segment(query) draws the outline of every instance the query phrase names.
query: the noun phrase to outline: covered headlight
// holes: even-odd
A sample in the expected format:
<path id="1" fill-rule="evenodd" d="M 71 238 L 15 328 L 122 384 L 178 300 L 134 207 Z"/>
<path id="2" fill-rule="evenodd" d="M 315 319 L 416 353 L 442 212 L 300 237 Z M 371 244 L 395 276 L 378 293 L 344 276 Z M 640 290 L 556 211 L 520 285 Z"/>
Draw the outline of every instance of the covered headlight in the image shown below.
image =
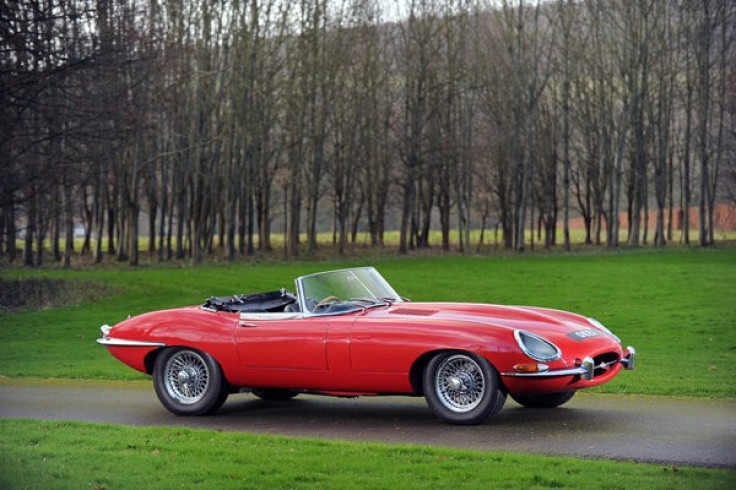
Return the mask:
<path id="1" fill-rule="evenodd" d="M 555 344 L 539 336 L 529 332 L 520 330 L 515 330 L 514 335 L 518 344 L 524 353 L 534 360 L 545 362 L 557 360 L 561 357 L 561 351 Z"/>
<path id="2" fill-rule="evenodd" d="M 593 318 L 588 318 L 588 320 L 593 326 L 609 335 L 610 337 L 614 339 L 619 343 L 621 343 L 621 340 L 600 322 Z"/>

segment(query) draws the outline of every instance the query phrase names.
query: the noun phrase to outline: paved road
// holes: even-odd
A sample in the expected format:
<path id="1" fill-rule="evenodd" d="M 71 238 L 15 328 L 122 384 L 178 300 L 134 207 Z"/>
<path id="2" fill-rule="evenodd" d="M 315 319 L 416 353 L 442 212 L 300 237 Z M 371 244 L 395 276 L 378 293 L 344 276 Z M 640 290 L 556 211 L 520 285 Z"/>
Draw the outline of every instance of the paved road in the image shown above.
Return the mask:
<path id="1" fill-rule="evenodd" d="M 471 427 L 458 427 L 442 423 L 429 412 L 423 399 L 395 397 L 340 399 L 303 395 L 289 402 L 265 402 L 249 394 L 232 395 L 222 409 L 214 416 L 190 418 L 171 415 L 160 405 L 149 383 L 60 382 L 56 384 L 0 382 L 0 418 L 65 419 L 145 426 L 178 426 L 340 440 L 357 440 L 430 445 L 483 450 L 497 450 L 582 457 L 619 459 L 668 464 L 736 468 L 736 400 L 700 399 L 579 394 L 564 407 L 550 410 L 522 408 L 509 399 L 504 410 L 484 424 Z"/>

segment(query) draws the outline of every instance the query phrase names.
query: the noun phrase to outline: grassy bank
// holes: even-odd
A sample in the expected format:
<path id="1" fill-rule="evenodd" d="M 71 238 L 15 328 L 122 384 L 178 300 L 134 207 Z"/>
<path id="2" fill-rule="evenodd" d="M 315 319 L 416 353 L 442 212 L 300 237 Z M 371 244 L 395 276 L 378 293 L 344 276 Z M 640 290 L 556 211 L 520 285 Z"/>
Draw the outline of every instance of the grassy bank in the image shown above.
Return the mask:
<path id="1" fill-rule="evenodd" d="M 176 428 L 135 428 L 72 422 L 55 422 L 0 420 L 0 488 L 108 489 L 129 488 L 239 488 L 373 488 L 377 489 L 412 488 L 482 488 L 533 489 L 544 488 L 659 489 L 682 488 L 732 489 L 736 482 L 735 471 L 552 457 L 361 443 L 332 442 Z"/>
<path id="2" fill-rule="evenodd" d="M 536 305 L 569 310 L 597 318 L 640 352 L 638 370 L 624 373 L 599 391 L 670 395 L 736 397 L 736 319 L 733 314 L 733 300 L 736 296 L 736 249 L 630 252 L 614 254 L 585 254 L 490 258 L 443 257 L 377 260 L 369 263 L 376 266 L 400 293 L 416 301 L 434 300 Z M 197 268 L 173 267 L 65 271 L 7 270 L 0 273 L 0 279 L 50 278 L 92 282 L 117 293 L 94 303 L 83 302 L 69 307 L 0 315 L 0 375 L 8 377 L 59 377 L 97 379 L 140 379 L 139 375 L 111 358 L 108 353 L 94 342 L 102 323 L 114 323 L 128 316 L 151 310 L 200 303 L 208 296 L 271 290 L 281 287 L 293 288 L 293 279 L 301 274 L 351 265 L 367 265 L 362 261 L 344 262 L 217 265 Z"/>

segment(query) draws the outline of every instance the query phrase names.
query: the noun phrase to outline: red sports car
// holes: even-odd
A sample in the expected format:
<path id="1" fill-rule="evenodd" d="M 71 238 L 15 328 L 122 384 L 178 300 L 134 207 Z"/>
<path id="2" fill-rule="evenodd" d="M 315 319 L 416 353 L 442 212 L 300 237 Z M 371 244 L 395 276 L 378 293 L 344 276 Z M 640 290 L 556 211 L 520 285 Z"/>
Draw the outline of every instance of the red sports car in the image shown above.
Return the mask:
<path id="1" fill-rule="evenodd" d="M 596 320 L 566 312 L 544 308 L 456 303 L 414 303 L 402 298 L 373 267 L 363 267 L 311 274 L 295 280 L 296 293 L 283 289 L 273 292 L 210 298 L 202 305 L 148 313 L 127 319 L 113 327 L 103 326 L 99 342 L 126 365 L 152 376 L 157 397 L 168 410 L 179 415 L 200 415 L 218 410 L 230 393 L 248 391 L 261 398 L 287 400 L 303 392 L 337 396 L 395 395 L 424 396 L 432 411 L 450 424 L 477 424 L 501 409 L 508 395 L 526 407 L 556 407 L 570 400 L 577 390 L 606 383 L 622 369 L 634 369 L 635 351 L 631 346 L 623 350 L 619 339 Z"/>

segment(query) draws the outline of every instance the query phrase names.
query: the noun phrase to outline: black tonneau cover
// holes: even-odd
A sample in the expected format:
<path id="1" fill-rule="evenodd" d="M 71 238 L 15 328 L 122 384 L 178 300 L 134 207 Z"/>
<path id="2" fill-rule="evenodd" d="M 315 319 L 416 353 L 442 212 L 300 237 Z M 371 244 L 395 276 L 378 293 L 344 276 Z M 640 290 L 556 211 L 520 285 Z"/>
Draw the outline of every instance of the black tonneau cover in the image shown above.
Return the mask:
<path id="1" fill-rule="evenodd" d="M 248 312 L 253 313 L 283 312 L 285 307 L 296 302 L 296 298 L 294 294 L 283 289 L 282 290 L 264 293 L 247 294 L 221 297 L 212 297 L 206 300 L 202 307 L 211 310 L 238 313 Z"/>

